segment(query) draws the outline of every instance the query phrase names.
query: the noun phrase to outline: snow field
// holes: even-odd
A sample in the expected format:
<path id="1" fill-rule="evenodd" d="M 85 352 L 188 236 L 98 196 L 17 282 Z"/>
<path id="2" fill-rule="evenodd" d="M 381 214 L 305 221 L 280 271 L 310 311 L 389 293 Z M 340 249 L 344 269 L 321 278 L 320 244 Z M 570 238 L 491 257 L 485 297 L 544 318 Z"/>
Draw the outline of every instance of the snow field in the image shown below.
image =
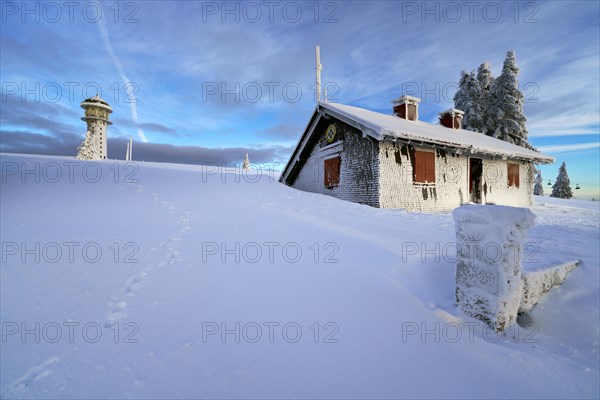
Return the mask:
<path id="1" fill-rule="evenodd" d="M 0 369 L 1 398 L 341 398 L 449 398 L 596 397 L 599 390 L 599 232 L 598 203 L 536 197 L 536 224 L 530 230 L 523 263 L 525 270 L 576 258 L 582 262 L 562 285 L 548 292 L 528 314 L 528 324 L 516 325 L 499 336 L 480 321 L 464 314 L 455 306 L 454 222 L 450 213 L 429 214 L 377 209 L 291 189 L 264 174 L 241 176 L 199 166 L 135 163 L 135 168 L 110 160 L 93 163 L 102 170 L 102 177 L 93 183 L 79 177 L 70 182 L 64 162 L 76 162 L 76 172 L 90 164 L 64 158 L 2 154 L 1 211 L 2 261 L 0 269 L 2 335 Z M 36 179 L 35 164 L 40 172 L 52 161 L 64 169 L 61 180 Z M 55 246 L 63 249 L 62 257 L 53 263 Z M 75 242 L 72 263 L 65 244 Z M 447 250 L 446 256 L 430 253 L 435 248 Z M 264 251 L 254 263 L 256 246 Z M 103 254 L 98 260 L 92 251 L 99 247 Z M 274 249 L 273 263 L 267 256 L 269 247 Z M 32 173 L 23 176 L 23 162 Z M 291 242 L 285 257 L 279 252 Z M 293 251 L 302 250 L 300 259 Z"/>

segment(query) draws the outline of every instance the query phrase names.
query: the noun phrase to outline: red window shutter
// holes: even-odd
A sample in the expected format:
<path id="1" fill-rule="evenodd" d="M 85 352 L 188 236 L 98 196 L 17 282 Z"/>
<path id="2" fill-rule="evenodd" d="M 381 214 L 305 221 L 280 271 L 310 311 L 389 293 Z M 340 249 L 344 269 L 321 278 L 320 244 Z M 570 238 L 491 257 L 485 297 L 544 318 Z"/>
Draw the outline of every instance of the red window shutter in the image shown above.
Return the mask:
<path id="1" fill-rule="evenodd" d="M 415 151 L 414 154 L 414 165 L 413 178 L 415 183 L 435 183 L 435 155 L 433 152 Z"/>
<path id="2" fill-rule="evenodd" d="M 413 174 L 414 182 L 423 182 L 424 180 L 424 159 L 423 152 L 415 150 L 414 153 L 414 169 Z"/>
<path id="3" fill-rule="evenodd" d="M 426 152 L 425 155 L 425 180 L 429 183 L 435 183 L 435 154 L 431 152 Z"/>
<path id="4" fill-rule="evenodd" d="M 333 157 L 335 158 L 326 159 L 324 162 L 324 187 L 333 187 L 339 185 L 340 169 L 340 157 Z"/>
<path id="5" fill-rule="evenodd" d="M 519 188 L 520 184 L 519 169 L 519 165 L 517 164 L 511 164 L 509 163 L 507 167 L 508 183 L 508 187 L 513 186 Z"/>
<path id="6" fill-rule="evenodd" d="M 340 176 L 341 158 L 339 157 L 335 157 L 334 160 L 334 166 L 333 181 L 333 185 L 338 186 L 339 184 Z"/>

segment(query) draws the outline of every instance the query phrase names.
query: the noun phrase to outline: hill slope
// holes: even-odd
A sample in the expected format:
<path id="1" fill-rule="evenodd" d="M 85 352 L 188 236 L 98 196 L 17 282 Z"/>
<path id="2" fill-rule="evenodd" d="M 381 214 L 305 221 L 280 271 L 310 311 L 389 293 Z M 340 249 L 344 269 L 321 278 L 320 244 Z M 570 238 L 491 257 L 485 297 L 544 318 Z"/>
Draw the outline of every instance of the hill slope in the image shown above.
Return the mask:
<path id="1" fill-rule="evenodd" d="M 2 339 L 1 398 L 250 398 L 337 397 L 345 398 L 426 397 L 481 398 L 534 397 L 553 398 L 597 396 L 599 388 L 599 203 L 538 198 L 534 209 L 539 221 L 531 231 L 526 263 L 532 265 L 577 258 L 583 261 L 560 288 L 554 288 L 526 318 L 530 321 L 500 337 L 454 307 L 454 225 L 450 213 L 426 214 L 376 209 L 288 188 L 267 171 L 245 175 L 213 167 L 115 162 L 86 163 L 58 157 L 38 157 L 2 154 L 1 204 L 2 264 L 0 270 Z"/>

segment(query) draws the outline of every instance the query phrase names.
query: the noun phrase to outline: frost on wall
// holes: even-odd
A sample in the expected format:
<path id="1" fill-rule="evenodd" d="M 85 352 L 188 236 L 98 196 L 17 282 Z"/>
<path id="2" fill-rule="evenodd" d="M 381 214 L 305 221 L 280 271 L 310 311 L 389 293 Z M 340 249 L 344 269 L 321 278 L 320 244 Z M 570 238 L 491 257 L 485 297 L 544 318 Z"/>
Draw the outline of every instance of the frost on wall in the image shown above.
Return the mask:
<path id="1" fill-rule="evenodd" d="M 456 293 L 457 304 L 465 313 L 481 320 L 497 331 L 503 331 L 515 322 L 520 307 L 523 292 L 522 269 L 522 255 L 528 229 L 534 224 L 535 216 L 529 209 L 494 205 L 468 205 L 454 209 L 453 214 L 455 222 L 457 245 Z"/>
<path id="2" fill-rule="evenodd" d="M 88 130 L 86 133 L 86 137 L 82 143 L 78 148 L 78 152 L 76 158 L 80 160 L 101 160 L 101 153 L 100 146 L 97 135 L 93 134 Z"/>

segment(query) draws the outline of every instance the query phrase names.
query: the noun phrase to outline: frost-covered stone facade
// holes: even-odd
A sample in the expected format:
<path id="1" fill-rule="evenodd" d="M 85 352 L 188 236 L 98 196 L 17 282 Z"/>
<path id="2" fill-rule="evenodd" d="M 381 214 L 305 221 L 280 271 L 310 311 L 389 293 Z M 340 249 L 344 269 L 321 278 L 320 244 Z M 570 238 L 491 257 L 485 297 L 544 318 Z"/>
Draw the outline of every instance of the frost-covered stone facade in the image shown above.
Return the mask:
<path id="1" fill-rule="evenodd" d="M 380 142 L 379 166 L 381 171 L 380 184 L 380 208 L 402 208 L 413 211 L 441 211 L 450 210 L 468 200 L 468 189 L 466 180 L 462 179 L 462 173 L 467 167 L 467 159 L 439 149 L 415 147 L 408 145 L 389 142 Z M 413 177 L 413 168 L 412 155 L 415 149 L 435 153 L 435 173 L 436 181 L 432 183 L 415 183 Z"/>
<path id="2" fill-rule="evenodd" d="M 535 161 L 547 162 L 551 158 L 532 151 L 473 132 L 431 125 L 418 121 L 406 121 L 398 117 L 384 115 L 352 107 L 322 103 L 315 113 L 281 176 L 280 181 L 300 190 L 329 195 L 340 199 L 383 208 L 401 208 L 411 211 L 449 211 L 467 203 L 493 204 L 517 206 L 530 206 L 533 202 L 532 190 L 534 181 Z M 425 152 L 435 165 L 428 164 L 427 179 L 420 178 L 416 164 L 416 152 L 421 158 Z M 372 118 L 385 117 L 382 121 L 389 124 L 402 121 L 399 133 L 391 132 L 388 126 L 380 127 L 366 120 L 361 112 Z M 413 127 L 426 133 L 433 132 L 431 141 L 413 139 L 407 129 Z M 356 110 L 356 116 L 338 113 L 340 109 Z M 445 135 L 443 145 L 435 135 Z M 515 152 L 523 152 L 525 156 L 509 156 Z M 335 182 L 331 183 L 329 175 L 335 175 Z M 476 143 L 480 148 L 469 143 Z M 498 151 L 492 146 L 498 146 Z"/>
<path id="3" fill-rule="evenodd" d="M 437 148 L 404 145 L 381 141 L 379 157 L 380 183 L 380 208 L 402 208 L 413 211 L 449 211 L 463 204 L 473 201 L 469 188 L 469 156 L 458 155 L 451 151 Z M 484 156 L 478 156 L 482 161 L 483 168 L 481 185 L 482 203 L 487 203 L 518 206 L 530 206 L 533 201 L 531 186 L 534 166 L 527 162 L 511 162 L 519 165 L 519 173 L 520 183 L 519 187 L 509 186 L 507 174 L 509 160 L 493 160 Z M 436 182 L 431 184 L 413 183 L 413 165 L 411 161 L 411 153 L 415 150 L 435 152 Z"/>
<path id="4" fill-rule="evenodd" d="M 337 139 L 332 143 L 328 143 L 324 133 L 318 137 L 310 154 L 292 187 L 306 191 L 330 195 L 343 200 L 379 207 L 379 165 L 378 161 L 379 143 L 368 137 L 364 138 L 360 131 L 340 121 L 330 121 L 323 122 L 319 127 L 323 132 L 331 125 L 335 125 Z M 340 179 L 339 185 L 334 187 L 324 187 L 324 161 L 329 158 L 339 156 L 341 160 Z"/>

